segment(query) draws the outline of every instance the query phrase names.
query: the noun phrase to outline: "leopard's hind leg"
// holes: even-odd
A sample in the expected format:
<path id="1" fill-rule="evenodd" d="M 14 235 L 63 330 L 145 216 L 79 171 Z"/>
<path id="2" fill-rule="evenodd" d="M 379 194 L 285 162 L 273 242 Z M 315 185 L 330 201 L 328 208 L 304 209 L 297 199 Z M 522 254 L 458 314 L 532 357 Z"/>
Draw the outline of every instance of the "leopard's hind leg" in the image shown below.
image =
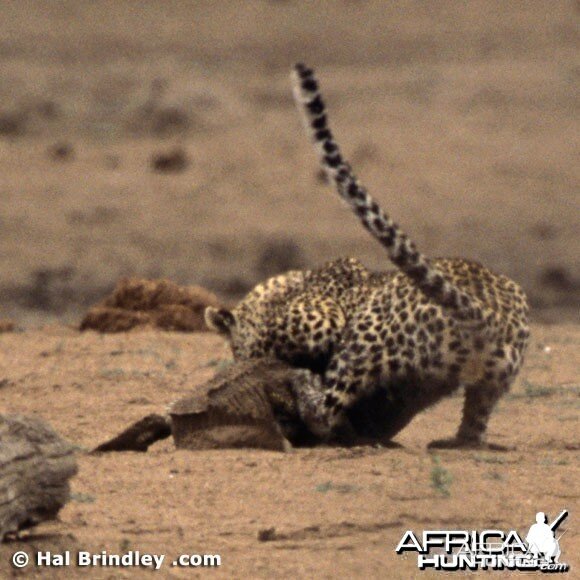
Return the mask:
<path id="1" fill-rule="evenodd" d="M 508 451 L 507 447 L 486 442 L 485 438 L 488 422 L 492 411 L 499 400 L 508 390 L 510 385 L 506 382 L 500 383 L 482 380 L 481 382 L 466 386 L 462 419 L 456 435 L 454 438 L 434 440 L 427 446 L 432 449 L 477 448 L 482 448 L 499 451 Z"/>
<path id="2" fill-rule="evenodd" d="M 521 351 L 512 347 L 499 348 L 495 353 L 502 352 L 502 357 L 490 358 L 487 367 L 488 369 L 480 379 L 465 386 L 465 395 L 462 418 L 457 434 L 454 438 L 431 441 L 428 448 L 483 448 L 500 451 L 509 450 L 504 446 L 486 442 L 486 432 L 491 413 L 501 397 L 507 393 L 517 374 L 521 361 Z"/>

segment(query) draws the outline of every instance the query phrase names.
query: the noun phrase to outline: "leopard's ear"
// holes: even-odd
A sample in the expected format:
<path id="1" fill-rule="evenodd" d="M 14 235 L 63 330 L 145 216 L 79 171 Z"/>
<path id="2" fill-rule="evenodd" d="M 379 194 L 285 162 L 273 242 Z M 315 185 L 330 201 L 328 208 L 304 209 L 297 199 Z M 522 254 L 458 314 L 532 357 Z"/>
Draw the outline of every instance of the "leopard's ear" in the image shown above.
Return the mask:
<path id="1" fill-rule="evenodd" d="M 208 328 L 221 334 L 226 335 L 230 334 L 232 328 L 237 323 L 234 315 L 229 309 L 220 308 L 220 309 L 209 306 L 205 309 L 204 316 L 205 322 Z"/>

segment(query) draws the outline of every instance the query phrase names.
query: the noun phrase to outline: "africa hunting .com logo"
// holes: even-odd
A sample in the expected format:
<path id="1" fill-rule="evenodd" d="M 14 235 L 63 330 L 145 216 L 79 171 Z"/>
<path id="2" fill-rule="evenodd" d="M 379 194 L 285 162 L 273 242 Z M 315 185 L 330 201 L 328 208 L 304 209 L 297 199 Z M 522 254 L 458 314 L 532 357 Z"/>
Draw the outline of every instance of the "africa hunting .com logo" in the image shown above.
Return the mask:
<path id="1" fill-rule="evenodd" d="M 485 530 L 481 531 L 449 530 L 438 531 L 434 530 L 423 531 L 420 540 L 410 529 L 405 533 L 396 548 L 396 554 L 417 551 L 418 568 L 422 570 L 430 568 L 437 570 L 520 570 L 524 571 L 537 570 L 544 572 L 567 572 L 570 566 L 559 561 L 561 553 L 559 541 L 565 531 L 556 539 L 556 530 L 568 516 L 568 511 L 564 509 L 550 525 L 545 513 L 539 511 L 536 515 L 536 523 L 531 526 L 523 541 L 517 531 Z"/>

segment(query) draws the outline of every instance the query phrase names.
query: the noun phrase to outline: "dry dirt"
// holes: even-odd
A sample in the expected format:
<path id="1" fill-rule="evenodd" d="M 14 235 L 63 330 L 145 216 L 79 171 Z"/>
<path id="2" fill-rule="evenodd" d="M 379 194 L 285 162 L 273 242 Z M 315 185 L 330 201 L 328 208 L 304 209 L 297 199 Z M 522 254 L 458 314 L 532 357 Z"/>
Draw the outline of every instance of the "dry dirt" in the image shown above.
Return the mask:
<path id="1" fill-rule="evenodd" d="M 373 268 L 385 268 L 386 257 L 322 181 L 291 101 L 287 71 L 293 62 L 303 59 L 318 69 L 339 141 L 370 191 L 429 255 L 460 255 L 477 259 L 521 282 L 531 298 L 536 325 L 528 361 L 510 396 L 503 400 L 489 427 L 491 440 L 518 446 L 511 453 L 440 452 L 439 466 L 453 475 L 449 498 L 430 486 L 435 462 L 424 448 L 429 440 L 455 431 L 462 399 L 454 398 L 417 418 L 398 438 L 405 449 L 315 449 L 286 454 L 248 451 L 176 452 L 167 441 L 147 452 L 98 458 L 79 454 L 80 473 L 73 483 L 74 498 L 57 523 L 40 527 L 29 541 L 0 547 L 0 577 L 10 573 L 8 553 L 37 546 L 118 551 L 133 549 L 169 554 L 210 552 L 223 555 L 222 576 L 411 577 L 418 574 L 413 559 L 396 556 L 393 550 L 405 529 L 513 527 L 525 533 L 538 509 L 554 515 L 565 507 L 571 510 L 561 558 L 578 567 L 578 356 L 580 337 L 580 207 L 578 165 L 578 3 L 568 0 L 515 2 L 342 0 L 322 2 L 248 0 L 244 2 L 112 1 L 3 2 L 0 28 L 0 321 L 13 320 L 17 331 L 0 334 L 0 412 L 23 412 L 43 417 L 70 440 L 87 449 L 208 379 L 228 355 L 220 338 L 205 334 L 175 334 L 151 330 L 104 336 L 74 331 L 87 307 L 105 298 L 121 277 L 166 278 L 184 286 L 201 285 L 230 302 L 266 276 L 293 267 L 311 267 L 341 255 L 354 255 Z M 91 577 L 119 577 L 130 572 L 92 569 Z M 158 577 L 191 574 L 165 566 Z"/>
<path id="2" fill-rule="evenodd" d="M 535 326 L 526 366 L 510 394 L 502 400 L 490 423 L 489 440 L 517 448 L 512 452 L 448 451 L 437 453 L 439 466 L 454 478 L 448 486 L 432 487 L 436 458 L 425 449 L 430 439 L 451 436 L 459 423 L 462 397 L 454 397 L 419 416 L 396 439 L 404 448 L 301 449 L 288 454 L 256 450 L 176 451 L 169 439 L 154 445 L 148 453 L 121 453 L 94 457 L 83 453 L 147 414 L 163 411 L 165 405 L 209 378 L 229 355 L 221 339 L 208 333 L 184 334 L 148 330 L 112 335 L 81 332 L 60 326 L 0 335 L 0 412 L 24 413 L 44 418 L 65 437 L 79 445 L 80 474 L 73 480 L 73 499 L 61 513 L 60 522 L 40 526 L 27 541 L 0 546 L 0 570 L 9 572 L 8 557 L 18 549 L 81 549 L 117 553 L 132 550 L 165 554 L 172 560 L 182 553 L 216 553 L 222 556 L 220 576 L 227 577 L 365 577 L 378 578 L 419 576 L 414 557 L 396 556 L 394 549 L 406 529 L 515 529 L 524 535 L 539 509 L 553 517 L 566 507 L 571 512 L 562 541 L 562 560 L 578 568 L 580 549 L 577 519 L 580 508 L 578 488 L 580 431 L 578 417 L 580 388 L 578 381 L 580 332 L 576 326 Z M 99 578 L 132 576 L 128 571 L 96 569 L 89 575 Z M 177 577 L 191 574 L 165 565 L 159 577 Z M 259 533 L 274 527 L 273 541 L 259 541 Z"/>

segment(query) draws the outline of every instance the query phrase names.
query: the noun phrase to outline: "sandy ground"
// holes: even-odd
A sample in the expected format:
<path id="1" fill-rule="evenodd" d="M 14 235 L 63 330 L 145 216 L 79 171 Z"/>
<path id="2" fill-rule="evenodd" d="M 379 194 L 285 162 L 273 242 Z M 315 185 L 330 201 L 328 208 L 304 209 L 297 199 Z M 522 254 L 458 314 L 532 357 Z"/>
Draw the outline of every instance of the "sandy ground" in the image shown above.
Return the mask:
<path id="1" fill-rule="evenodd" d="M 579 509 L 579 398 L 580 332 L 576 326 L 536 326 L 524 371 L 491 418 L 489 440 L 517 448 L 509 452 L 460 451 L 426 452 L 429 440 L 452 435 L 459 422 L 463 397 L 456 396 L 417 417 L 396 439 L 404 448 L 299 449 L 287 454 L 255 450 L 198 452 L 176 451 L 170 441 L 159 442 L 146 453 L 123 453 L 94 457 L 83 453 L 148 413 L 163 411 L 165 405 L 212 375 L 229 353 L 221 339 L 209 334 L 184 334 L 147 331 L 105 336 L 62 327 L 0 335 L 1 412 L 24 413 L 46 419 L 69 440 L 80 446 L 78 476 L 72 481 L 73 499 L 61 513 L 60 522 L 39 526 L 27 540 L 0 546 L 0 571 L 10 573 L 9 556 L 17 550 L 84 550 L 122 554 L 129 550 L 167 555 L 170 562 L 181 554 L 221 554 L 220 577 L 343 577 L 402 578 L 430 576 L 417 570 L 415 555 L 398 556 L 393 551 L 407 528 L 419 533 L 426 529 L 516 529 L 524 536 L 540 509 L 554 518 L 564 507 L 572 512 L 561 531 L 568 529 L 561 542 L 562 561 L 579 567 L 580 540 L 577 523 Z M 91 578 L 141 577 L 143 570 L 91 569 Z M 25 575 L 69 577 L 79 570 L 29 569 Z M 160 577 L 190 576 L 191 572 L 166 565 L 157 573 Z M 432 487 L 437 468 L 452 476 L 451 484 Z M 260 531 L 276 528 L 272 541 L 259 541 Z"/>
<path id="2" fill-rule="evenodd" d="M 393 549 L 406 529 L 514 527 L 524 534 L 539 509 L 553 516 L 565 507 L 572 511 L 562 543 L 563 560 L 578 566 L 578 382 L 580 329 L 580 255 L 578 147 L 578 3 L 567 0 L 524 2 L 343 0 L 305 3 L 293 0 L 230 2 L 23 1 L 2 3 L 0 29 L 0 317 L 13 319 L 18 332 L 0 335 L 0 412 L 22 412 L 42 417 L 84 450 L 206 380 L 229 354 L 217 336 L 147 331 L 108 337 L 74 330 L 89 305 L 100 300 L 122 276 L 166 277 L 178 283 L 201 285 L 233 301 L 264 277 L 292 267 L 311 267 L 341 255 L 355 255 L 371 268 L 388 268 L 385 256 L 321 180 L 289 95 L 288 69 L 300 59 L 317 67 L 338 138 L 356 170 L 378 200 L 429 255 L 459 255 L 477 259 L 520 282 L 529 294 L 535 326 L 528 361 L 511 394 L 503 400 L 490 425 L 490 439 L 518 447 L 510 453 L 440 452 L 438 462 L 424 449 L 430 439 L 453 434 L 459 420 L 461 400 L 458 396 L 421 415 L 398 437 L 404 449 L 304 449 L 288 455 L 253 451 L 175 452 L 168 441 L 146 453 L 97 458 L 79 454 L 80 473 L 73 483 L 74 496 L 57 523 L 40 527 L 27 542 L 0 546 L 0 577 L 14 572 L 6 563 L 11 552 L 38 547 L 166 553 L 171 560 L 181 553 L 220 553 L 224 561 L 219 576 L 378 577 L 430 577 L 416 570 L 414 557 L 395 556 Z M 448 490 L 430 487 L 437 468 L 454 476 Z M 118 577 L 131 572 L 92 569 L 90 577 Z M 158 577 L 189 575 L 193 572 L 164 566 Z M 260 531 L 274 527 L 273 541 L 259 541 Z M 75 577 L 79 570 L 67 570 L 60 576 Z"/>

